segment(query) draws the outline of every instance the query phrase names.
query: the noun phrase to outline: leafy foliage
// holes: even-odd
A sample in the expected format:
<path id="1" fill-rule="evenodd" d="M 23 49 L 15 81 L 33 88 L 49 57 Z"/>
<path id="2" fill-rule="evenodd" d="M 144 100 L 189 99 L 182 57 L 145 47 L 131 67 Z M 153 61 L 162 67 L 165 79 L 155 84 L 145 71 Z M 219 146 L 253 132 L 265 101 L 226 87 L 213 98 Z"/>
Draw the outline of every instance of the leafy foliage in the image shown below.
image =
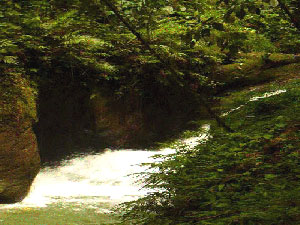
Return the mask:
<path id="1" fill-rule="evenodd" d="M 3 4 L 0 15 L 1 27 L 1 59 L 8 64 L 19 61 L 26 70 L 26 74 L 31 75 L 36 79 L 54 76 L 53 66 L 58 73 L 63 72 L 83 83 L 98 82 L 113 86 L 118 94 L 125 94 L 124 89 L 138 90 L 142 95 L 148 82 L 145 83 L 145 77 L 136 74 L 152 74 L 153 78 L 151 82 L 155 82 L 159 86 L 167 86 L 171 88 L 181 86 L 190 86 L 207 79 L 214 70 L 217 64 L 231 62 L 237 58 L 241 52 L 265 51 L 269 52 L 282 51 L 296 52 L 298 48 L 298 32 L 285 14 L 280 8 L 277 1 L 189 1 L 153 1 L 149 0 L 121 1 L 114 1 L 121 13 L 151 45 L 167 63 L 173 66 L 178 71 L 178 75 L 170 74 L 136 38 L 118 19 L 114 13 L 101 1 L 53 1 L 33 0 L 25 2 L 13 2 L 6 0 Z M 297 15 L 297 2 L 291 1 L 286 3 L 292 10 L 293 15 Z M 212 79 L 203 84 L 208 86 Z"/>
<path id="2" fill-rule="evenodd" d="M 0 12 L 0 57 L 1 93 L 0 98 L 2 119 L 14 110 L 9 103 L 20 100 L 16 111 L 25 110 L 28 117 L 35 118 L 34 89 L 55 88 L 58 83 L 61 89 L 67 90 L 71 87 L 88 90 L 91 100 L 102 89 L 109 89 L 113 96 L 129 113 L 142 112 L 148 117 L 164 115 L 169 121 L 176 110 L 190 116 L 195 108 L 204 103 L 198 99 L 199 94 L 210 100 L 221 85 L 228 89 L 238 83 L 232 80 L 248 82 L 247 69 L 239 69 L 244 56 L 250 53 L 259 56 L 259 65 L 253 60 L 253 65 L 261 68 L 271 60 L 268 53 L 287 53 L 298 54 L 300 49 L 299 34 L 299 1 L 293 0 L 235 0 L 180 0 L 156 1 L 152 0 L 110 1 L 116 7 L 122 18 L 134 28 L 134 32 L 128 28 L 104 1 L 70 0 L 66 1 L 54 0 L 36 0 L 20 1 L 2 0 Z M 192 151 L 188 151 L 183 147 L 175 154 L 166 157 L 165 162 L 151 165 L 160 172 L 150 174 L 146 177 L 147 187 L 158 190 L 142 199 L 128 204 L 124 216 L 137 224 L 289 224 L 299 221 L 299 174 L 298 165 L 299 133 L 297 129 L 299 121 L 299 82 L 286 87 L 286 93 L 259 101 L 246 101 L 242 95 L 232 105 L 246 104 L 241 109 L 229 113 L 224 119 L 238 132 L 224 133 L 217 129 L 213 129 L 209 140 Z M 234 67 L 240 70 L 231 79 L 225 79 L 220 66 L 224 69 Z M 151 46 L 150 50 L 138 40 L 137 33 Z M 16 88 L 8 91 L 6 86 L 13 86 L 18 83 Z M 30 98 L 25 100 L 26 93 L 30 93 Z M 225 66 L 235 62 L 239 64 Z M 224 79 L 215 79 L 217 75 Z M 238 118 L 247 118 L 243 122 Z M 34 88 L 29 87 L 28 80 Z M 27 108 L 26 100 L 31 107 Z"/>
<path id="3" fill-rule="evenodd" d="M 124 221 L 128 221 L 132 224 L 268 224 L 297 224 L 299 220 L 299 146 L 299 95 L 299 81 L 294 81 L 284 87 L 286 92 L 266 98 L 262 98 L 257 101 L 251 101 L 242 108 L 230 113 L 227 118 L 239 132 L 231 133 L 225 133 L 216 128 L 211 130 L 209 139 L 191 150 L 184 146 L 178 148 L 176 154 L 165 156 L 163 162 L 150 164 L 153 172 L 144 173 L 145 187 L 154 190 L 144 198 L 125 204 L 121 208 Z M 256 91 L 253 95 L 259 95 Z"/>

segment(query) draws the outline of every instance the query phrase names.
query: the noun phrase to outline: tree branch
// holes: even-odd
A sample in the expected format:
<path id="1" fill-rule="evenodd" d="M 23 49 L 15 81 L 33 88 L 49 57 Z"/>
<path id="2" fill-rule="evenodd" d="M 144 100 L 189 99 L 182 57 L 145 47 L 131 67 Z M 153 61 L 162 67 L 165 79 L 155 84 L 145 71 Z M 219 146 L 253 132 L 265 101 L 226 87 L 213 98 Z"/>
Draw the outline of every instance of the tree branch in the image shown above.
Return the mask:
<path id="1" fill-rule="evenodd" d="M 142 36 L 139 32 L 135 30 L 131 24 L 122 16 L 114 4 L 109 0 L 102 0 L 115 14 L 118 18 L 128 29 L 131 33 L 135 35 L 138 40 L 145 46 L 145 48 L 149 50 L 149 52 L 161 62 L 165 68 L 169 70 L 172 74 L 177 76 L 178 77 L 179 77 L 179 73 L 164 59 L 158 54 Z M 228 132 L 233 132 L 233 131 L 230 127 L 226 125 L 224 121 L 216 114 L 214 112 L 211 108 L 206 100 L 201 94 L 197 93 L 200 100 L 212 118 L 213 118 L 217 121 L 218 125 L 222 127 Z"/>
<path id="2" fill-rule="evenodd" d="M 121 15 L 115 5 L 109 0 L 102 0 L 115 14 L 120 21 L 126 26 L 131 33 L 135 35 L 138 40 L 143 44 L 146 49 L 150 51 L 150 53 L 154 56 L 161 62 L 166 63 L 166 61 L 158 54 L 157 53 L 148 43 L 142 36 L 139 32 L 135 30 L 131 24 L 122 16 Z M 176 71 L 172 69 L 171 72 L 174 73 L 172 72 L 176 73 Z"/>

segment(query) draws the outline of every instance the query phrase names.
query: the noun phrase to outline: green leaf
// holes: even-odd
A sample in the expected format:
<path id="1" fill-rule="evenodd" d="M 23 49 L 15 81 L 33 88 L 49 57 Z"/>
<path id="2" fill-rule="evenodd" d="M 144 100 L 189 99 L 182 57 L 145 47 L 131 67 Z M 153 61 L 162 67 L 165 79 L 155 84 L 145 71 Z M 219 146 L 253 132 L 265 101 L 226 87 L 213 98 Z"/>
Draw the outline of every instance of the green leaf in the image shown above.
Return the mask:
<path id="1" fill-rule="evenodd" d="M 263 136 L 264 138 L 269 140 L 269 139 L 273 138 L 273 135 L 268 134 L 264 134 Z"/>
<path id="2" fill-rule="evenodd" d="M 285 123 L 278 123 L 274 125 L 278 128 L 282 128 L 286 127 L 287 124 Z"/>
<path id="3" fill-rule="evenodd" d="M 219 191 L 223 190 L 223 189 L 225 185 L 226 184 L 220 184 L 219 186 L 218 184 L 218 189 Z"/>
<path id="4" fill-rule="evenodd" d="M 277 175 L 273 174 L 265 174 L 265 179 L 269 180 L 273 179 L 277 177 Z"/>
<path id="5" fill-rule="evenodd" d="M 13 56 L 4 56 L 4 57 L 3 61 L 8 64 L 17 64 L 17 57 Z"/>

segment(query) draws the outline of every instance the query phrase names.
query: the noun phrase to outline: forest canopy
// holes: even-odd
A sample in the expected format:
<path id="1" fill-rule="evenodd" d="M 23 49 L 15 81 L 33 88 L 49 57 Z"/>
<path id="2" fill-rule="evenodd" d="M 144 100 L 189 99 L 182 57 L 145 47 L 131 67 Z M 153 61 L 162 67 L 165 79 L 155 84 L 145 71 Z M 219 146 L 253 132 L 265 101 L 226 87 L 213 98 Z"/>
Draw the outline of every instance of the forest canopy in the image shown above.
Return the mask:
<path id="1" fill-rule="evenodd" d="M 289 53 L 297 53 L 299 49 L 299 2 L 295 0 L 281 1 L 274 0 L 258 1 L 195 1 L 172 0 L 168 1 L 136 0 L 132 1 L 37 1 L 16 1 L 4 0 L 1 4 L 1 51 L 2 69 L 7 73 L 24 69 L 26 74 L 38 78 L 43 76 L 49 77 L 50 64 L 55 61 L 74 72 L 75 66 L 81 64 L 75 76 L 83 82 L 90 80 L 104 82 L 110 81 L 118 88 L 117 93 L 122 95 L 128 89 L 144 90 L 143 78 L 133 74 L 149 73 L 148 67 L 155 71 L 154 81 L 163 85 L 172 85 L 174 81 L 179 85 L 190 85 L 196 82 L 207 85 L 211 80 L 209 75 L 216 64 L 231 63 L 241 57 L 243 53 L 257 52 L 272 53 L 276 52 Z M 177 74 L 171 74 L 167 65 L 159 65 L 162 63 L 167 64 L 176 69 Z M 135 34 L 123 23 L 125 20 L 134 30 Z M 128 87 L 128 83 L 135 83 L 134 87 Z M 137 34 L 148 44 L 142 43 Z M 112 6 L 116 9 L 119 16 L 113 11 Z M 152 53 L 146 45 L 151 45 Z"/>

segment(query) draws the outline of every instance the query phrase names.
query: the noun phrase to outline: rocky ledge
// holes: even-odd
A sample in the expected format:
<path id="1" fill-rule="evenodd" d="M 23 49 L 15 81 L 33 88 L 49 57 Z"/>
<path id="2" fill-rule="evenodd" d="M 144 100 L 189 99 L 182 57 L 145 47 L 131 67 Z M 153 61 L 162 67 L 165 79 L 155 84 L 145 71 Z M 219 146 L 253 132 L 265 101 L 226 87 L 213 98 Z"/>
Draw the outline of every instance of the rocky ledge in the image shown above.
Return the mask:
<path id="1" fill-rule="evenodd" d="M 37 143 L 35 135 L 32 130 L 32 124 L 36 119 L 36 109 L 35 104 L 34 91 L 30 86 L 27 80 L 19 74 L 11 74 L 7 75 L 1 75 L 0 80 L 0 204 L 13 203 L 21 201 L 28 193 L 31 185 L 40 168 L 40 158 L 37 147 Z"/>

